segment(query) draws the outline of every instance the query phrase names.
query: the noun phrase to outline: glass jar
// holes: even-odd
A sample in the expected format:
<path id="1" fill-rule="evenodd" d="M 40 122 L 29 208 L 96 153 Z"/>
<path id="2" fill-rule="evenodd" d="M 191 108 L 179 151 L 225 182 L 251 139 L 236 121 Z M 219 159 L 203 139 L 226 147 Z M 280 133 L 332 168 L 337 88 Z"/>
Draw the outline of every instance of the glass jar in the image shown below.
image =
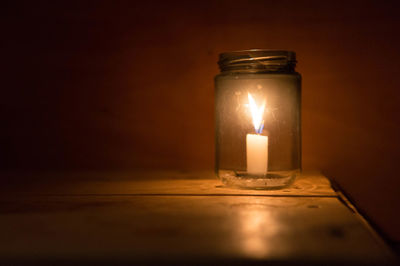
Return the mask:
<path id="1" fill-rule="evenodd" d="M 224 53 L 220 54 L 219 63 L 221 73 L 215 77 L 215 107 L 216 129 L 216 173 L 225 185 L 236 187 L 254 189 L 279 189 L 290 185 L 301 170 L 301 75 L 295 71 L 296 60 L 295 53 L 290 51 L 256 49 Z"/>

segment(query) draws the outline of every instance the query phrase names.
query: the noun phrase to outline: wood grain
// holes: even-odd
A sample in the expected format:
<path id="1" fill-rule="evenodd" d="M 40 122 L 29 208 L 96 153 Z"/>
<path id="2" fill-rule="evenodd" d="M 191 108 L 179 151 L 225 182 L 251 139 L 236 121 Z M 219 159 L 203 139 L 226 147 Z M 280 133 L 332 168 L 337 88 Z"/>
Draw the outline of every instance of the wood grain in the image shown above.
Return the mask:
<path id="1" fill-rule="evenodd" d="M 335 197 L 336 193 L 332 188 L 328 179 L 317 172 L 306 172 L 300 175 L 290 187 L 280 190 L 255 190 L 235 189 L 224 186 L 217 178 L 214 173 L 207 171 L 198 172 L 162 171 L 138 171 L 134 172 L 95 172 L 61 173 L 34 175 L 22 179 L 39 180 L 38 182 L 31 182 L 28 184 L 15 184 L 10 193 L 24 193 L 39 195 L 58 195 L 62 194 L 69 195 L 75 194 L 82 195 L 130 194 L 141 195 L 240 195 L 287 196 L 318 196 Z M 2 193 L 9 195 L 8 189 Z"/>
<path id="2" fill-rule="evenodd" d="M 125 263 L 238 263 L 265 262 L 281 265 L 303 263 L 307 265 L 324 263 L 337 264 L 350 263 L 395 264 L 395 257 L 387 246 L 354 209 L 348 208 L 331 188 L 327 179 L 320 174 L 303 174 L 290 188 L 280 191 L 254 191 L 233 189 L 222 187 L 219 181 L 211 178 L 213 173 L 203 173 L 161 172 L 152 172 L 96 175 L 85 173 L 75 173 L 71 178 L 70 186 L 49 184 L 47 195 L 32 188 L 0 198 L 0 264 L 23 264 L 42 263 L 57 264 L 61 262 L 106 264 Z"/>

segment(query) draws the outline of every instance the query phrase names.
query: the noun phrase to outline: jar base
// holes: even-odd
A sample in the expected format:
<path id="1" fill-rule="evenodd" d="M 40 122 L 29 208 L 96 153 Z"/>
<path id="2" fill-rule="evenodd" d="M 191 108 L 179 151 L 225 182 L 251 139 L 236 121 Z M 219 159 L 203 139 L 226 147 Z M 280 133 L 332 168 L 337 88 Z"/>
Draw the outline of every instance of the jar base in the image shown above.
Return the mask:
<path id="1" fill-rule="evenodd" d="M 300 170 L 282 171 L 271 171 L 263 176 L 256 176 L 247 174 L 247 172 L 243 171 L 219 170 L 218 175 L 223 183 L 227 186 L 245 189 L 271 190 L 275 190 L 284 188 L 290 186 L 294 181 L 296 177 L 300 172 Z"/>

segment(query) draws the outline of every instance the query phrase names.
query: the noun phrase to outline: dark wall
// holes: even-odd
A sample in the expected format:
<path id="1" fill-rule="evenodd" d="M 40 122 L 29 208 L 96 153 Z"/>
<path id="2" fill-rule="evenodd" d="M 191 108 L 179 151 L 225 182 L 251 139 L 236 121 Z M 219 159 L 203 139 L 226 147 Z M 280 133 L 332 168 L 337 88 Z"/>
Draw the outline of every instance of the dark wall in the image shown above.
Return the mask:
<path id="1" fill-rule="evenodd" d="M 383 231 L 394 240 L 400 240 L 400 218 L 397 214 L 400 205 L 398 163 L 400 147 L 400 67 L 399 6 L 385 1 L 158 1 L 41 1 L 11 2 L 3 7 L 1 19 L 2 72 L 0 106 L 1 129 L 0 134 L 0 162 L 2 170 L 40 171 L 45 170 L 124 170 L 143 168 L 213 169 L 214 156 L 213 105 L 213 78 L 218 72 L 216 63 L 219 52 L 252 48 L 274 48 L 295 50 L 298 55 L 298 70 L 303 76 L 303 169 L 319 169 L 339 183 Z"/>

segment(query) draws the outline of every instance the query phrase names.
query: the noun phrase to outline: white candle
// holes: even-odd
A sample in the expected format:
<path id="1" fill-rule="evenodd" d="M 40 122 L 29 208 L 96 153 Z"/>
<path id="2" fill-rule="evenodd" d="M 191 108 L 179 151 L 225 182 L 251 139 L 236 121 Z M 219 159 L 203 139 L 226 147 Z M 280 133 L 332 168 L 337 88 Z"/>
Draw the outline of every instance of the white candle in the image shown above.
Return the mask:
<path id="1" fill-rule="evenodd" d="M 246 145 L 247 173 L 251 175 L 266 175 L 268 168 L 268 137 L 260 135 L 252 134 L 247 134 L 246 139 Z"/>
<path id="2" fill-rule="evenodd" d="M 259 108 L 250 93 L 248 94 L 250 110 L 252 115 L 253 124 L 257 134 L 246 134 L 246 151 L 247 169 L 247 173 L 251 175 L 263 175 L 267 174 L 268 166 L 268 136 L 260 135 L 262 131 L 264 123 L 263 119 L 263 115 L 265 107 L 265 99 Z"/>

